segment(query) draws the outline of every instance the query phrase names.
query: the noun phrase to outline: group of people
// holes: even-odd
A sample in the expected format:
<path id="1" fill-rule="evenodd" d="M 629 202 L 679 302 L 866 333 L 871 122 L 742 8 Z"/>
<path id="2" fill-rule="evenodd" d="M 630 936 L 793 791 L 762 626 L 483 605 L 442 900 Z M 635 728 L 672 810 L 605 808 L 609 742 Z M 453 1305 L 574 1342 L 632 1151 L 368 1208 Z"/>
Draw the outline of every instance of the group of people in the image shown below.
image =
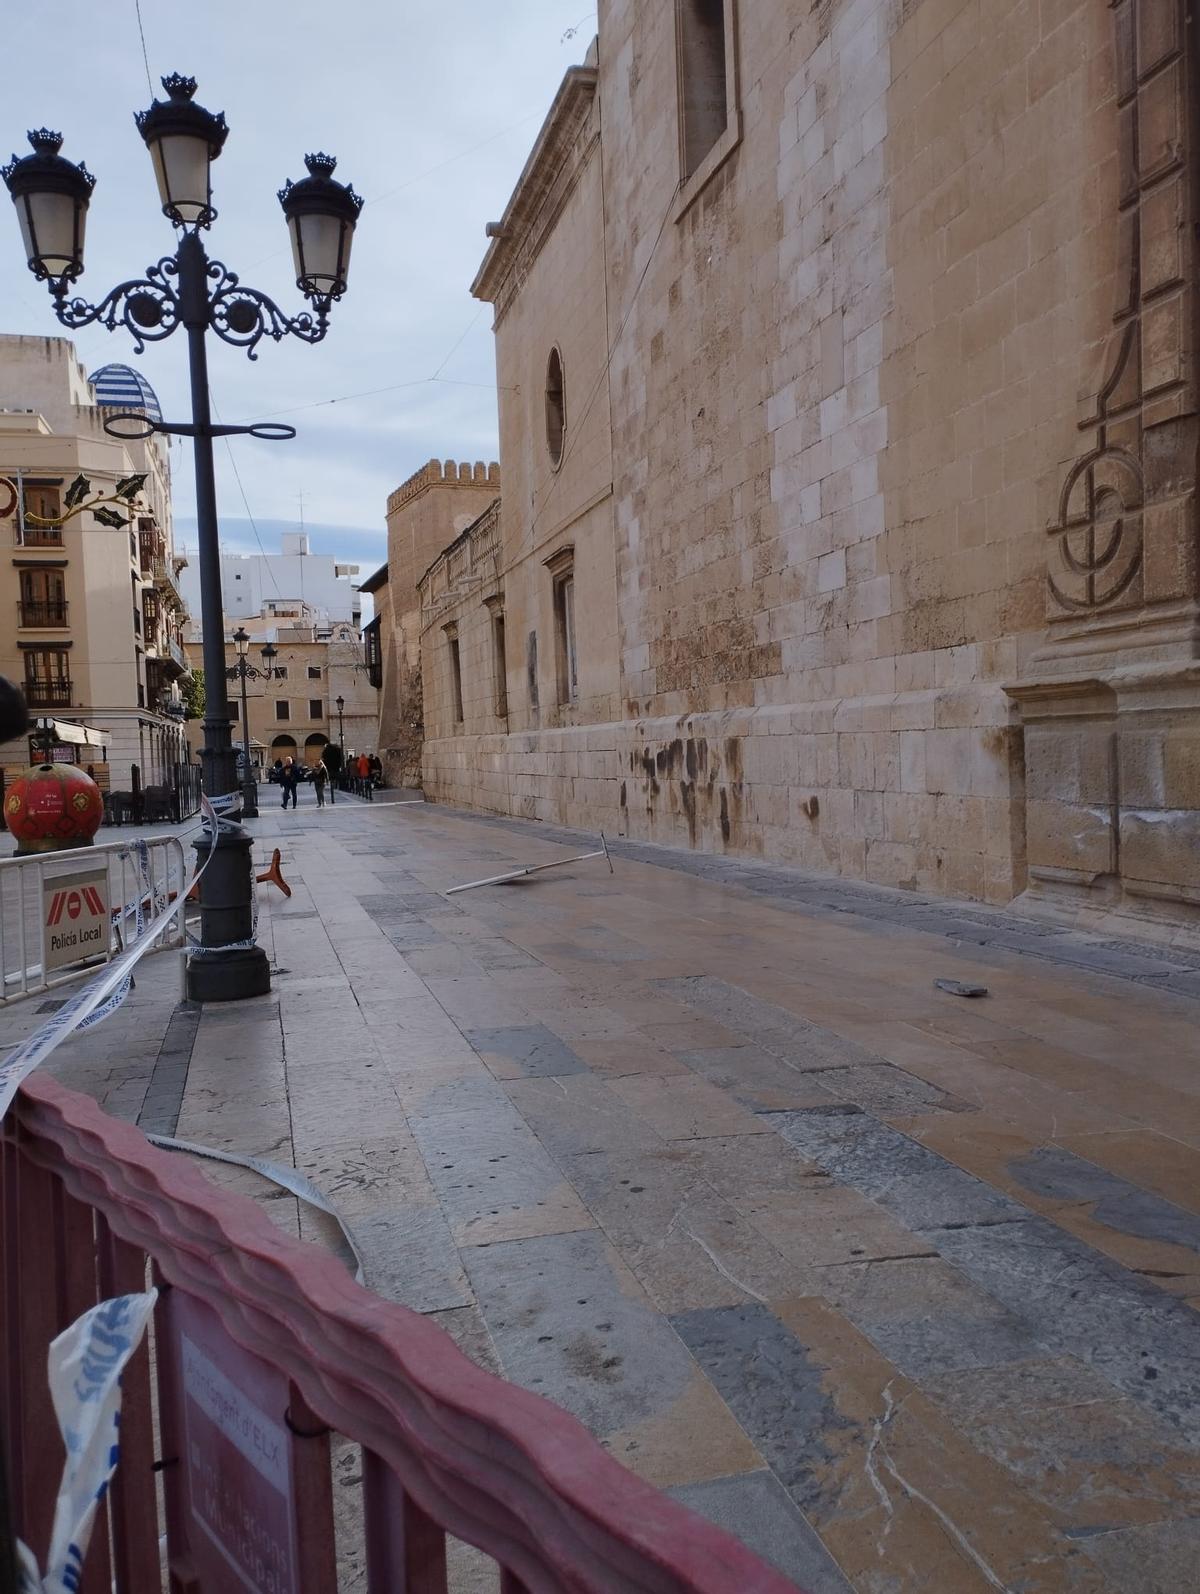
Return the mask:
<path id="1" fill-rule="evenodd" d="M 327 749 L 325 755 L 311 765 L 300 765 L 293 757 L 277 758 L 272 768 L 270 779 L 281 788 L 283 809 L 296 806 L 298 784 L 305 779 L 310 779 L 316 792 L 318 809 L 324 807 L 327 792 L 332 805 L 336 801 L 337 775 L 341 770 L 340 750 L 335 759 L 333 750 Z M 374 788 L 383 781 L 383 765 L 377 756 L 363 753 L 347 759 L 345 767 L 346 782 L 355 794 L 369 801 L 373 800 Z M 330 767 L 336 762 L 336 770 Z"/>

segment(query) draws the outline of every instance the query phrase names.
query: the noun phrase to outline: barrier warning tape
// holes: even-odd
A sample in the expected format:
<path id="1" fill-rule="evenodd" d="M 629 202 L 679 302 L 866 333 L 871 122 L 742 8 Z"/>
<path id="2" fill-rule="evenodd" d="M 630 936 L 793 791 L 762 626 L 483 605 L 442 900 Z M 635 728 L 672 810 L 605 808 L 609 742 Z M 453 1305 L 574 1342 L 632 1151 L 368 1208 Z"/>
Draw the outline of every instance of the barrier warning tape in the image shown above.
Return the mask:
<path id="1" fill-rule="evenodd" d="M 186 891 L 142 925 L 140 934 L 40 1028 L 27 1038 L 0 1067 L 0 1121 L 5 1116 L 19 1086 L 70 1034 L 86 1025 L 89 1018 L 103 1006 L 107 1017 L 127 994 L 133 969 L 176 914 L 184 910 Z M 221 823 L 216 805 L 202 795 L 201 805 L 205 823 L 216 833 Z M 201 878 L 216 850 L 211 846 L 204 861 L 194 872 L 188 889 Z"/>
<path id="2" fill-rule="evenodd" d="M 206 858 L 174 901 L 158 909 L 148 921 L 144 916 L 140 891 L 136 906 L 136 937 L 117 957 L 31 1036 L 17 1045 L 13 1055 L 0 1064 L 0 1121 L 4 1118 L 21 1083 L 72 1033 L 88 1029 L 113 1013 L 130 991 L 133 968 L 173 918 L 185 906 L 188 893 L 201 878 L 215 850 L 211 845 Z M 308 1204 L 332 1217 L 339 1227 L 354 1258 L 357 1282 L 365 1283 L 365 1265 L 355 1237 L 342 1216 L 313 1182 L 300 1172 L 260 1158 L 215 1150 L 190 1142 L 149 1134 L 146 1139 L 163 1149 L 177 1151 L 250 1169 Z M 203 795 L 201 801 L 204 822 L 214 836 L 232 823 L 226 816 L 240 810 L 240 793 L 213 803 Z M 192 953 L 225 950 L 200 948 L 189 934 Z M 257 933 L 257 896 L 253 901 L 253 933 Z M 256 944 L 253 938 L 234 944 L 240 947 Z M 148 881 L 148 851 L 144 861 Z"/>
<path id="3" fill-rule="evenodd" d="M 96 1517 L 118 1463 L 120 1451 L 121 1374 L 142 1339 L 157 1298 L 156 1289 L 108 1300 L 88 1310 L 49 1344 L 48 1375 L 53 1406 L 67 1454 L 56 1502 L 45 1576 L 27 1546 L 17 1541 L 22 1594 L 76 1594 L 81 1584 L 83 1564 Z"/>
<path id="4" fill-rule="evenodd" d="M 334 1218 L 356 1262 L 356 1282 L 363 1284 L 365 1280 L 365 1265 L 354 1234 L 342 1216 L 318 1187 L 301 1172 L 258 1157 L 222 1151 L 183 1140 L 147 1133 L 146 1138 L 154 1145 L 167 1150 L 184 1152 L 207 1159 L 249 1169 L 292 1194 L 309 1205 Z"/>

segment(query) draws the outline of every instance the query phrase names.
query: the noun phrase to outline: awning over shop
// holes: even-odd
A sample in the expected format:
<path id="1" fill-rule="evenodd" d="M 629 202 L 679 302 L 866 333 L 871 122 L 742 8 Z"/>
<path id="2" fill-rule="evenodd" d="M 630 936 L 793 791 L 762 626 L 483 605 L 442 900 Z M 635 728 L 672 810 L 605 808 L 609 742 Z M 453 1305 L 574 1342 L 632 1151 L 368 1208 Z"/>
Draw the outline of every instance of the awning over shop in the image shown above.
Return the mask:
<path id="1" fill-rule="evenodd" d="M 104 744 L 104 734 L 92 728 L 45 717 L 39 717 L 34 723 L 33 727 L 39 738 L 45 736 L 48 731 L 53 743 L 64 745 L 69 744 L 102 748 Z"/>

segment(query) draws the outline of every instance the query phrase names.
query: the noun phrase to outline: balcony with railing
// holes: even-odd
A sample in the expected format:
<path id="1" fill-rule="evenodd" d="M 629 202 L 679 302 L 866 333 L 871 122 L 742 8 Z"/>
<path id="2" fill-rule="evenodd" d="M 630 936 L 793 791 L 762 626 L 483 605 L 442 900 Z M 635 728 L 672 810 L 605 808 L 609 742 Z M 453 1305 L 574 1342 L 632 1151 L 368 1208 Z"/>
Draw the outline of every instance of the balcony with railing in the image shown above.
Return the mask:
<path id="1" fill-rule="evenodd" d="M 27 703 L 30 708 L 54 708 L 72 706 L 73 682 L 68 677 L 46 681 L 25 681 L 23 689 Z"/>
<path id="2" fill-rule="evenodd" d="M 149 578 L 153 577 L 155 561 L 161 561 L 165 554 L 166 546 L 165 536 L 157 527 L 152 516 L 138 516 L 138 527 L 139 567 L 143 577 Z"/>
<path id="3" fill-rule="evenodd" d="M 155 586 L 167 602 L 182 610 L 186 607 L 178 580 L 178 568 L 187 561 L 157 556 L 151 561 L 149 574 L 153 579 Z"/>
<path id="4" fill-rule="evenodd" d="M 39 526 L 30 524 L 27 519 L 22 530 L 18 528 L 16 543 L 19 548 L 62 548 L 64 544 L 62 526 Z"/>
<path id="5" fill-rule="evenodd" d="M 33 629 L 65 628 L 68 624 L 68 602 L 64 599 L 39 599 L 35 600 L 19 600 L 19 623 L 21 627 Z"/>

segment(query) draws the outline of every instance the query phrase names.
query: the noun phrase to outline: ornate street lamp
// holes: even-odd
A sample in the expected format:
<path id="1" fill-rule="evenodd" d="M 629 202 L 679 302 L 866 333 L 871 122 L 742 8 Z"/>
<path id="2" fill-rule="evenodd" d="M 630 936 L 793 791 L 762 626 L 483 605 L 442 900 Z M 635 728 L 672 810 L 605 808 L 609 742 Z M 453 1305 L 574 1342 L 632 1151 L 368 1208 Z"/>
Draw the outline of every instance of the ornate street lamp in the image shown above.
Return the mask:
<path id="1" fill-rule="evenodd" d="M 339 695 L 336 699 L 336 706 L 338 714 L 339 732 L 339 748 L 342 755 L 343 765 L 345 753 L 344 738 L 343 712 L 345 704 L 345 700 L 343 696 Z"/>
<path id="2" fill-rule="evenodd" d="M 251 676 L 258 677 L 261 672 L 249 665 L 247 655 L 251 638 L 240 625 L 233 635 L 237 658 L 235 665 L 229 668 L 226 673 L 228 678 L 240 680 L 241 712 L 243 730 L 242 815 L 246 818 L 258 817 L 256 782 L 253 775 L 250 725 L 248 715 L 247 692 L 247 679 Z"/>
<path id="3" fill-rule="evenodd" d="M 137 125 L 152 157 L 163 211 L 179 232 L 175 252 L 147 269 L 145 277 L 120 283 L 95 306 L 69 293 L 83 269 L 84 226 L 95 178 L 60 155 L 61 135 L 43 129 L 28 136 L 34 153 L 12 161 L 0 171 L 16 206 L 28 265 L 37 278 L 48 281 L 55 317 L 71 331 L 97 322 L 112 332 L 119 324 L 131 332 L 136 352 L 184 327 L 188 338 L 192 415 L 190 423 L 168 424 L 140 412 L 113 415 L 104 423 L 110 434 L 130 440 L 161 433 L 192 437 L 194 448 L 206 702 L 203 787 L 213 797 L 236 791 L 238 784 L 229 713 L 212 439 L 246 433 L 266 441 L 294 438 L 294 427 L 270 423 L 251 426 L 213 425 L 208 387 L 206 337 L 209 331 L 255 358 L 259 341 L 293 335 L 313 345 L 325 337 L 332 305 L 346 290 L 351 241 L 363 200 L 333 179 L 334 161 L 324 154 L 306 157 L 309 175 L 278 193 L 293 242 L 297 281 L 311 308 L 289 317 L 266 294 L 245 286 L 221 262 L 209 259 L 200 236 L 216 218 L 211 189 L 211 164 L 221 153 L 228 131 L 224 118 L 195 103 L 196 80 L 175 75 L 161 80 L 168 96 L 137 116 Z M 225 1000 L 262 994 L 271 984 L 266 954 L 253 943 L 251 837 L 241 826 L 225 821 L 215 839 L 215 854 L 201 882 L 201 947 L 188 963 L 188 993 L 195 1000 Z M 202 859 L 211 844 L 206 833 L 195 845 Z"/>

